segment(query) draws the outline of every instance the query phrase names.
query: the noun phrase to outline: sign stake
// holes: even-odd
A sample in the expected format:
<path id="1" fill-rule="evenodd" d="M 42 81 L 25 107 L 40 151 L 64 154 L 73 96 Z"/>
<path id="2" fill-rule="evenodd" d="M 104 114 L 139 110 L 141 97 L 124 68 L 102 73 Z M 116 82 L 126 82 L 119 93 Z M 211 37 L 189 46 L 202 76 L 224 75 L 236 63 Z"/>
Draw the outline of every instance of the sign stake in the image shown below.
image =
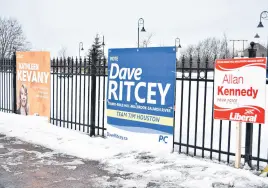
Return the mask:
<path id="1" fill-rule="evenodd" d="M 241 128 L 241 122 L 236 122 L 236 146 L 235 161 L 235 168 L 240 168 L 241 160 L 241 131 L 242 133 Z"/>

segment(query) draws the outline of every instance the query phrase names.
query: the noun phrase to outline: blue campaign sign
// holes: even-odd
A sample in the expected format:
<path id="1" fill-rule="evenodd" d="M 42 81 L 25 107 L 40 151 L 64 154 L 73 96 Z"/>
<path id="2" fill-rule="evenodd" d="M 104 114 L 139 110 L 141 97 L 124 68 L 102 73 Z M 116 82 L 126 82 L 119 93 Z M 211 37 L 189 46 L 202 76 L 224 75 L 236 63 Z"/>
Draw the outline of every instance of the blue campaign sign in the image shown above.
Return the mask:
<path id="1" fill-rule="evenodd" d="M 128 132 L 145 133 L 158 134 L 157 142 L 167 143 L 167 135 L 172 136 L 173 132 L 174 108 L 176 76 L 176 51 L 175 47 L 153 47 L 151 48 L 137 48 L 115 49 L 109 49 L 108 62 L 108 79 L 107 102 L 107 121 L 108 125 Z M 108 135 L 125 140 L 129 140 L 125 133 L 119 133 L 126 135 L 120 135 L 114 132 L 110 133 L 108 128 Z"/>

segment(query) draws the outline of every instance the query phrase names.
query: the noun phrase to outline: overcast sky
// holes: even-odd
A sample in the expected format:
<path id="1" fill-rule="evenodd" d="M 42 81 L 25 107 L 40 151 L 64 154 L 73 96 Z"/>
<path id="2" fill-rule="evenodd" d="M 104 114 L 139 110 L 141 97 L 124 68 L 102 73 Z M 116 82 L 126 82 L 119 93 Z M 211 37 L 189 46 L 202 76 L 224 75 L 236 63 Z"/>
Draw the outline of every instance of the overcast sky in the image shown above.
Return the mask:
<path id="1" fill-rule="evenodd" d="M 106 50 L 106 54 L 108 48 L 136 47 L 137 41 L 137 30 L 138 20 L 140 17 L 144 18 L 146 33 L 141 33 L 140 40 L 152 33 L 153 34 L 151 46 L 158 46 L 162 45 L 169 46 L 174 45 L 176 36 L 180 38 L 182 47 L 185 47 L 190 44 L 195 44 L 199 41 L 207 37 L 222 37 L 225 32 L 229 39 L 245 39 L 251 41 L 267 43 L 268 31 L 268 21 L 263 21 L 264 29 L 257 29 L 260 13 L 264 10 L 268 10 L 268 0 L 160 0 L 0 0 L 0 16 L 16 18 L 22 25 L 26 36 L 31 43 L 34 50 L 45 50 L 50 51 L 52 56 L 57 56 L 62 46 L 67 48 L 68 55 L 73 56 L 78 56 L 79 42 L 84 42 L 84 49 L 88 49 L 92 43 L 95 36 L 98 33 L 105 36 Z M 257 31 L 262 38 L 258 40 L 253 39 Z M 237 43 L 235 48 L 239 49 L 243 45 Z"/>

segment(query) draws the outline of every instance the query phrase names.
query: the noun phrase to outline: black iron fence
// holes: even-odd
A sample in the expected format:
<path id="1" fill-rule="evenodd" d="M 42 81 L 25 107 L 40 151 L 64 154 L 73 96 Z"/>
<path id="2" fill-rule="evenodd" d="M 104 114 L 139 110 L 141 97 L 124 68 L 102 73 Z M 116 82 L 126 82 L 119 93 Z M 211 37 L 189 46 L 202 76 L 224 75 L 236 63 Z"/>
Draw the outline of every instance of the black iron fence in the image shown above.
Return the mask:
<path id="1" fill-rule="evenodd" d="M 176 92 L 176 109 L 175 118 L 174 147 L 175 151 L 201 157 L 228 163 L 233 163 L 235 154 L 235 143 L 236 139 L 235 124 L 230 121 L 213 120 L 214 70 L 211 65 L 215 61 L 207 59 L 189 58 L 183 58 L 177 73 Z M 65 58 L 55 59 L 51 59 L 51 123 L 58 126 L 77 130 L 85 132 L 91 135 L 100 135 L 104 136 L 106 117 L 105 111 L 106 107 L 105 96 L 107 87 L 107 63 L 105 59 L 99 59 L 93 57 L 89 59 Z M 14 112 L 15 91 L 14 87 L 15 69 L 15 58 L 7 60 L 0 60 L 0 111 L 7 112 Z M 268 139 L 265 135 L 268 130 L 265 125 L 260 125 L 256 124 L 253 130 L 252 155 L 247 156 L 253 161 L 253 165 L 258 169 L 262 166 L 268 163 L 267 157 Z M 242 139 L 246 140 L 246 131 L 245 124 L 242 125 Z M 245 158 L 245 149 L 246 145 L 244 145 L 242 151 L 242 157 Z"/>
<path id="2" fill-rule="evenodd" d="M 105 126 L 105 101 L 107 63 L 105 59 L 101 58 L 97 59 L 95 55 L 90 58 L 80 59 L 74 58 L 59 58 L 51 60 L 51 97 L 50 122 L 55 125 L 85 132 L 90 134 L 90 136 L 99 135 L 104 136 Z M 15 66 L 16 62 L 15 58 L 0 60 L 0 111 L 14 113 L 16 100 L 15 95 Z"/>
<path id="3" fill-rule="evenodd" d="M 61 59 L 52 59 L 51 64 L 51 123 L 61 127 L 64 127 L 73 129 L 88 133 L 92 136 L 96 134 L 104 136 L 105 124 L 105 96 L 107 63 L 105 59 L 97 59 L 94 57 L 90 59 L 85 58 L 83 59 L 74 58 Z"/>

